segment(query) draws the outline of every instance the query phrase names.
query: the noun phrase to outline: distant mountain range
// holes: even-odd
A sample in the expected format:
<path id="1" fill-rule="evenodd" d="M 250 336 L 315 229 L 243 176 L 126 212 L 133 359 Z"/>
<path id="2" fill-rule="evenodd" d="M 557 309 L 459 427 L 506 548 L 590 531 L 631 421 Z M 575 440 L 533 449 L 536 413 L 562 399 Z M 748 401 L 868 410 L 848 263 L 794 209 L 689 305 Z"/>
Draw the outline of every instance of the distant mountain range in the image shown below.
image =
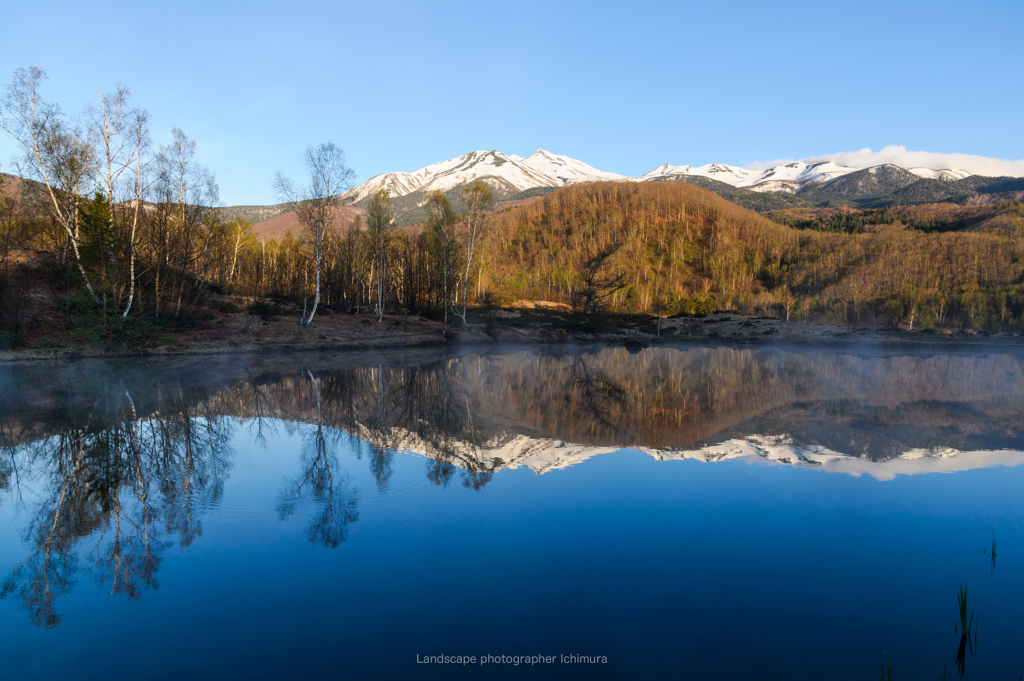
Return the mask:
<path id="1" fill-rule="evenodd" d="M 809 163 L 803 162 L 793 162 L 759 171 L 720 164 L 711 164 L 699 167 L 663 165 L 635 179 L 645 181 L 668 179 L 681 179 L 697 176 L 720 181 L 735 187 L 748 188 L 755 191 L 786 193 L 794 194 L 817 185 L 823 185 L 841 177 L 867 170 L 872 171 L 869 177 L 892 174 L 893 170 L 900 171 L 901 180 L 912 182 L 922 178 L 949 181 L 962 179 L 972 175 L 967 170 L 915 168 L 904 169 L 891 165 L 883 165 L 865 169 L 840 165 L 832 162 Z"/>
<path id="2" fill-rule="evenodd" d="M 789 435 L 761 435 L 753 434 L 721 441 L 695 448 L 663 449 L 639 446 L 627 447 L 661 461 L 678 461 L 689 460 L 709 463 L 734 460 L 772 465 L 786 465 L 855 476 L 868 475 L 880 480 L 890 480 L 900 475 L 955 472 L 1001 466 L 1012 467 L 1024 464 L 1024 452 L 1011 449 L 961 451 L 951 447 L 916 448 L 908 447 L 892 458 L 877 460 L 836 451 L 820 445 L 797 444 Z M 382 433 L 357 422 L 351 430 L 354 435 L 381 448 L 412 452 L 434 459 L 451 461 L 463 469 L 492 473 L 505 469 L 527 468 L 538 475 L 580 464 L 590 458 L 623 450 L 621 446 L 595 446 L 507 431 L 485 441 L 471 443 L 455 438 L 446 441 L 443 450 L 414 432 L 399 428 L 391 428 Z"/>
<path id="3" fill-rule="evenodd" d="M 645 174 L 630 178 L 595 168 L 575 159 L 541 150 L 526 158 L 491 150 L 473 152 L 408 173 L 395 172 L 374 176 L 343 195 L 346 203 L 357 204 L 367 199 L 380 188 L 386 188 L 393 197 L 436 190 L 448 191 L 479 179 L 488 182 L 492 188 L 504 196 L 533 188 L 547 187 L 554 188 L 577 182 L 630 180 L 639 182 L 654 181 L 689 181 L 702 178 L 753 191 L 789 194 L 797 194 L 827 185 L 836 186 L 841 195 L 857 196 L 887 193 L 924 179 L 947 182 L 960 180 L 973 176 L 968 171 L 959 169 L 900 168 L 893 165 L 882 165 L 871 168 L 856 168 L 829 162 L 813 163 L 793 162 L 759 171 L 721 164 L 675 166 L 664 164 Z"/>
<path id="4" fill-rule="evenodd" d="M 511 199 L 524 192 L 539 195 L 568 184 L 595 181 L 682 181 L 700 185 L 746 207 L 761 211 L 808 205 L 843 205 L 869 207 L 907 203 L 955 202 L 962 203 L 1020 199 L 1024 194 L 1024 178 L 982 178 L 962 169 L 905 168 L 890 164 L 861 168 L 840 165 L 829 161 L 816 163 L 792 162 L 760 170 L 755 170 L 720 164 L 674 166 L 665 164 L 637 177 L 629 177 L 597 169 L 575 159 L 541 150 L 525 158 L 490 150 L 473 152 L 408 173 L 386 173 L 369 179 L 342 196 L 346 205 L 362 207 L 379 188 L 386 188 L 396 201 L 396 211 L 410 221 L 423 218 L 415 208 L 422 204 L 426 192 L 437 189 L 452 192 L 478 179 L 487 183 L 499 199 Z"/>
<path id="5" fill-rule="evenodd" d="M 760 171 L 723 164 L 673 166 L 665 164 L 634 178 L 595 168 L 579 160 L 540 149 L 526 158 L 493 150 L 475 151 L 410 172 L 389 172 L 372 177 L 342 195 L 343 204 L 359 212 L 379 188 L 386 188 L 392 197 L 398 224 L 411 224 L 426 218 L 423 206 L 428 191 L 442 190 L 454 198 L 462 187 L 479 179 L 487 183 L 499 201 L 511 202 L 541 196 L 560 187 L 579 182 L 608 181 L 654 182 L 681 181 L 698 185 L 747 208 L 761 212 L 797 207 L 826 206 L 878 207 L 943 202 L 963 204 L 1024 200 L 1024 178 L 976 176 L 962 169 L 904 168 L 889 163 L 861 169 L 830 162 L 790 162 Z M 286 205 L 272 206 L 232 206 L 221 209 L 226 217 L 239 215 L 257 224 L 285 213 Z"/>

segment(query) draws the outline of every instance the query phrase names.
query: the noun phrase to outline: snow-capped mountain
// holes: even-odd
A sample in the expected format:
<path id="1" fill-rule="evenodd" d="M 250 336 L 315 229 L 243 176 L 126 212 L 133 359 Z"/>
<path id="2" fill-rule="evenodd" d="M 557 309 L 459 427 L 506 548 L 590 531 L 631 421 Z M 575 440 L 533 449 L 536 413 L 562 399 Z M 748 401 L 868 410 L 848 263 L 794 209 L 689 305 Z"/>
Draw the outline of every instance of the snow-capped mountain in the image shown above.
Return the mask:
<path id="1" fill-rule="evenodd" d="M 796 444 L 788 435 L 752 435 L 730 439 L 696 449 L 662 449 L 646 447 L 595 446 L 511 433 L 500 435 L 481 443 L 471 443 L 454 440 L 446 441 L 442 451 L 413 432 L 398 427 L 383 433 L 357 425 L 352 434 L 366 441 L 384 447 L 448 461 L 467 470 L 495 472 L 504 469 L 528 468 L 538 475 L 578 465 L 591 458 L 628 448 L 641 452 L 659 461 L 691 460 L 709 463 L 732 460 L 773 465 L 787 465 L 856 476 L 868 475 L 879 480 L 890 480 L 897 476 L 927 473 L 945 473 L 991 467 L 1024 465 L 1024 452 L 1013 450 L 985 450 L 963 451 L 947 447 L 909 448 L 896 457 L 879 461 L 835 451 L 819 445 Z"/>
<path id="2" fill-rule="evenodd" d="M 575 159 L 540 149 L 528 157 L 504 154 L 495 150 L 475 151 L 410 172 L 392 172 L 378 175 L 355 187 L 342 197 L 346 204 L 351 205 L 364 201 L 380 188 L 386 188 L 393 197 L 436 190 L 445 191 L 481 179 L 506 196 L 531 188 L 556 187 L 579 182 L 631 180 L 636 182 L 683 180 L 694 177 L 703 177 L 755 191 L 794 194 L 814 186 L 820 186 L 847 175 L 868 169 L 841 165 L 830 161 L 816 162 L 791 162 L 760 170 L 721 164 L 709 164 L 701 166 L 664 164 L 640 176 L 631 178 L 595 168 Z M 899 170 L 921 178 L 952 181 L 972 176 L 968 171 L 960 169 L 899 168 Z"/>
<path id="3" fill-rule="evenodd" d="M 562 185 L 576 182 L 599 181 L 611 181 L 627 179 L 624 176 L 614 173 L 599 170 L 582 162 L 563 155 L 556 155 L 541 149 L 525 159 L 512 154 L 510 158 L 548 177 L 556 178 Z"/>
<path id="4" fill-rule="evenodd" d="M 752 179 L 758 176 L 757 172 L 742 168 L 723 164 L 710 164 L 698 167 L 689 165 L 675 166 L 665 164 L 645 174 L 632 179 L 639 181 L 646 181 L 666 179 L 675 176 L 699 176 L 724 182 L 733 186 L 747 186 L 752 183 Z"/>
<path id="5" fill-rule="evenodd" d="M 763 191 L 793 193 L 807 186 L 824 183 L 860 169 L 841 165 L 831 162 L 812 163 L 800 162 L 792 162 L 765 170 L 752 182 L 746 186 L 756 191 Z"/>
<path id="6" fill-rule="evenodd" d="M 812 163 L 804 162 L 791 162 L 759 171 L 721 164 L 710 164 L 698 167 L 663 165 L 643 175 L 633 179 L 637 181 L 653 181 L 679 179 L 696 176 L 717 180 L 735 187 L 746 188 L 756 191 L 783 193 L 795 193 L 814 185 L 821 185 L 848 174 L 860 171 L 866 168 L 845 166 L 829 161 Z M 905 170 L 921 178 L 944 180 L 956 180 L 968 177 L 972 174 L 962 169 L 940 169 L 913 168 Z"/>
<path id="7" fill-rule="evenodd" d="M 556 187 L 576 182 L 622 180 L 623 176 L 599 170 L 574 159 L 540 150 L 526 158 L 506 154 L 493 150 L 471 152 L 453 159 L 434 164 L 410 173 L 396 172 L 375 176 L 344 194 L 342 198 L 345 203 L 354 204 L 364 200 L 383 187 L 394 197 L 435 190 L 445 191 L 479 179 L 506 193 L 514 193 L 535 187 Z"/>

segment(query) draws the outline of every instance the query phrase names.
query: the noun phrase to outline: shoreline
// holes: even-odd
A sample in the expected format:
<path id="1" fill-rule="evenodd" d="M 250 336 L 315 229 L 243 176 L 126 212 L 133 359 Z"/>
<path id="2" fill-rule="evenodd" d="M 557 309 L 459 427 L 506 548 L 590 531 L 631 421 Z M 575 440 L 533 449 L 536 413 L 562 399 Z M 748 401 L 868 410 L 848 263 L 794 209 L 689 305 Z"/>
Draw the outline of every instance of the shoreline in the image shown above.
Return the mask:
<path id="1" fill-rule="evenodd" d="M 334 314 L 322 317 L 311 329 L 299 329 L 285 320 L 250 318 L 217 321 L 224 327 L 183 334 L 167 343 L 145 348 L 107 348 L 75 343 L 0 351 L 0 363 L 93 359 L 157 358 L 284 354 L 304 352 L 351 352 L 439 347 L 492 347 L 500 345 L 553 346 L 604 344 L 636 348 L 720 345 L 764 348 L 792 346 L 874 350 L 922 350 L 980 352 L 1024 350 L 1024 335 L 975 333 L 943 333 L 926 331 L 847 329 L 826 324 L 753 317 L 729 313 L 715 313 L 700 317 L 663 317 L 660 336 L 654 331 L 652 319 L 621 316 L 604 318 L 602 329 L 568 329 L 555 323 L 562 319 L 542 313 L 515 310 L 502 312 L 502 323 L 473 321 L 468 327 L 449 327 L 448 338 L 441 335 L 442 323 L 408 315 L 386 315 L 382 324 L 363 315 Z"/>

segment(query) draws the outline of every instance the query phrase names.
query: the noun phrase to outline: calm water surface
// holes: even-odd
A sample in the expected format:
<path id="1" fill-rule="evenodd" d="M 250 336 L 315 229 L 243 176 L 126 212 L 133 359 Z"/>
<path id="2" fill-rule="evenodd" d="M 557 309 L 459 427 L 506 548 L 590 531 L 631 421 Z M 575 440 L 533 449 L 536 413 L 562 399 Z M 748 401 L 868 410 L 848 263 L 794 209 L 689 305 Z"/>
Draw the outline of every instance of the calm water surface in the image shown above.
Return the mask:
<path id="1" fill-rule="evenodd" d="M 1024 667 L 1024 358 L 1017 355 L 918 355 L 691 347 L 636 350 L 596 347 L 465 352 L 439 350 L 0 367 L 0 679 L 130 678 L 665 678 L 869 679 L 891 659 L 896 679 L 942 678 L 1018 679 Z M 479 665 L 482 656 L 554 656 L 555 662 Z M 971 640 L 962 638 L 957 597 L 966 584 Z M 437 655 L 477 656 L 469 667 L 416 662 Z M 608 662 L 562 661 L 564 654 Z"/>

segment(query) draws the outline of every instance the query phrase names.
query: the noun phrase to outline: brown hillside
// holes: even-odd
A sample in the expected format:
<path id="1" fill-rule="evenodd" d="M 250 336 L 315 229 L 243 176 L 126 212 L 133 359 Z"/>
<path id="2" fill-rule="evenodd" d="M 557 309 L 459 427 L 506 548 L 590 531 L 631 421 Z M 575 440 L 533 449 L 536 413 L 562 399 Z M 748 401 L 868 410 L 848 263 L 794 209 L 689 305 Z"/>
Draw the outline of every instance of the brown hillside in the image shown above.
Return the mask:
<path id="1" fill-rule="evenodd" d="M 867 226 L 863 233 L 849 234 L 797 229 L 780 225 L 689 183 L 594 183 L 563 188 L 534 203 L 497 214 L 490 220 L 490 235 L 480 260 L 480 288 L 526 299 L 570 302 L 584 260 L 603 249 L 618 248 L 606 264 L 609 276 L 623 276 L 626 285 L 609 300 L 611 309 L 626 312 L 738 310 L 859 326 L 892 325 L 1003 329 L 1012 320 L 1024 320 L 1024 239 L 1015 238 L 1014 230 L 988 224 L 979 231 L 928 232 L 901 223 Z"/>
<path id="2" fill-rule="evenodd" d="M 5 173 L 0 173 L 0 197 L 11 197 L 16 201 L 16 205 L 27 210 L 38 209 L 42 203 L 49 200 L 45 185 L 36 181 Z"/>
<path id="3" fill-rule="evenodd" d="M 505 289 L 519 297 L 568 302 L 581 261 L 603 249 L 618 247 L 609 268 L 626 276 L 628 285 L 612 300 L 614 309 L 650 311 L 655 296 L 683 297 L 725 289 L 731 297 L 759 290 L 758 273 L 769 259 L 777 264 L 783 253 L 796 247 L 801 233 L 770 221 L 711 192 L 688 183 L 613 183 L 584 183 L 566 187 L 528 205 L 513 208 L 493 216 L 483 267 L 483 288 Z"/>
<path id="4" fill-rule="evenodd" d="M 291 232 L 293 236 L 299 237 L 304 233 L 304 229 L 298 220 L 296 214 L 292 211 L 271 219 L 254 224 L 251 228 L 251 232 L 260 240 L 267 241 L 274 240 L 280 242 L 287 232 Z M 338 211 L 333 225 L 336 230 L 342 231 L 359 215 L 365 212 L 363 209 L 346 207 L 341 207 Z"/>

